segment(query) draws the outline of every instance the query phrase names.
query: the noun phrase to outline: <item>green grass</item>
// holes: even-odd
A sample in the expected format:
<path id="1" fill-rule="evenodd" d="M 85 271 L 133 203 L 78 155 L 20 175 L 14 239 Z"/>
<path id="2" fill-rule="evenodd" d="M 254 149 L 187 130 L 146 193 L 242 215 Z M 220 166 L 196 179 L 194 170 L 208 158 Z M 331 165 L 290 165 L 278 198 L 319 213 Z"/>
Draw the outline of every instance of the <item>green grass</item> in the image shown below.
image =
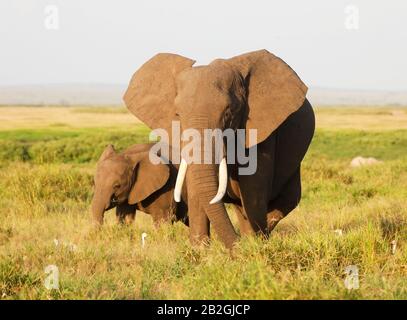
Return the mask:
<path id="1" fill-rule="evenodd" d="M 134 143 L 148 141 L 148 130 L 143 126 L 135 126 L 133 130 L 122 129 L 118 126 L 110 128 L 50 128 L 0 131 L 0 298 L 5 299 L 295 299 L 407 299 L 407 130 L 394 130 L 318 129 L 310 150 L 302 166 L 303 196 L 299 207 L 278 225 L 270 239 L 242 238 L 231 256 L 215 238 L 209 248 L 191 248 L 188 239 L 188 229 L 181 224 L 165 225 L 156 230 L 148 216 L 138 212 L 135 225 L 122 227 L 116 225 L 113 212 L 106 213 L 107 224 L 98 233 L 91 228 L 89 213 L 89 206 L 92 195 L 92 179 L 96 161 L 105 145 L 111 143 L 122 149 Z M 359 269 L 360 289 L 348 290 L 344 287 L 345 267 L 355 264 Z M 59 290 L 47 290 L 43 284 L 47 276 L 43 270 L 49 265 L 57 265 L 60 273 Z M 367 167 L 353 169 L 349 167 L 350 160 L 357 155 L 378 157 L 383 163 Z M 141 247 L 141 235 L 144 231 L 148 234 L 146 248 Z M 392 240 L 398 241 L 395 255 L 391 250 Z M 335 233 L 336 228 L 343 231 L 342 237 Z M 55 238 L 60 244 L 56 247 Z"/>
<path id="2" fill-rule="evenodd" d="M 50 162 L 66 163 L 70 162 L 81 163 L 97 160 L 100 153 L 106 145 L 112 143 L 120 150 L 134 143 L 147 143 L 149 130 L 143 125 L 135 125 L 132 131 L 115 128 L 57 129 L 53 128 L 29 130 L 24 129 L 0 131 L 0 161 L 4 162 L 17 160 L 35 162 L 35 163 Z M 332 131 L 325 129 L 318 129 L 313 140 L 313 145 L 308 156 L 322 158 L 326 158 L 331 160 L 352 158 L 361 154 L 376 157 L 383 160 L 407 157 L 407 135 L 405 130 L 381 131 L 353 130 L 345 129 L 338 131 Z"/>
<path id="3" fill-rule="evenodd" d="M 121 150 L 135 143 L 149 143 L 148 137 L 149 129 L 141 125 L 136 125 L 134 130 L 130 132 L 116 128 L 100 128 L 72 129 L 68 130 L 58 129 L 44 129 L 32 130 L 22 129 L 16 130 L 0 131 L 0 162 L 17 161 L 21 161 L 39 163 L 66 163 L 70 162 L 79 163 L 84 163 L 92 161 L 96 161 L 107 144 L 114 144 L 117 149 Z"/>
<path id="4" fill-rule="evenodd" d="M 332 160 L 339 159 L 347 159 L 355 157 L 359 155 L 370 156 L 379 158 L 383 160 L 390 160 L 400 158 L 407 157 L 407 130 L 380 131 L 364 130 L 353 130 L 345 129 L 338 131 L 332 131 L 325 129 L 317 130 L 309 156 L 318 156 L 326 157 Z"/>

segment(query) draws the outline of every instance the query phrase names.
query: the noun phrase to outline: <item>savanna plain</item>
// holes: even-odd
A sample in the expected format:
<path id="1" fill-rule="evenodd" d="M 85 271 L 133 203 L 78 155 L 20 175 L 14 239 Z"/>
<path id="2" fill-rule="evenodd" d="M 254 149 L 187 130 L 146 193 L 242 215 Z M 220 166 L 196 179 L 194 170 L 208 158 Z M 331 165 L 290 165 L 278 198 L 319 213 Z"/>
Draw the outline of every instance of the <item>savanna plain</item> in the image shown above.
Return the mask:
<path id="1" fill-rule="evenodd" d="M 407 107 L 316 107 L 317 131 L 302 166 L 302 199 L 300 205 L 278 225 L 269 239 L 249 237 L 241 239 L 232 254 L 226 251 L 214 236 L 210 247 L 192 248 L 188 239 L 188 229 L 183 224 L 163 225 L 156 229 L 148 215 L 138 211 L 135 224 L 128 226 L 117 226 L 113 209 L 105 214 L 105 226 L 98 232 L 92 228 L 89 209 L 92 195 L 92 181 L 97 159 L 106 145 L 112 143 L 119 151 L 135 143 L 148 142 L 148 129 L 122 107 L 54 107 L 2 106 L 0 110 L 0 299 L 407 299 Z M 59 269 L 59 289 L 48 290 L 45 285 L 48 275 L 44 269 L 53 264 Z M 351 290 L 345 285 L 347 266 L 357 266 L 359 286 Z M 382 162 L 353 169 L 349 164 L 355 156 L 374 157 Z M 143 247 L 141 241 L 142 232 L 147 234 Z M 230 214 L 238 229 L 235 217 Z"/>

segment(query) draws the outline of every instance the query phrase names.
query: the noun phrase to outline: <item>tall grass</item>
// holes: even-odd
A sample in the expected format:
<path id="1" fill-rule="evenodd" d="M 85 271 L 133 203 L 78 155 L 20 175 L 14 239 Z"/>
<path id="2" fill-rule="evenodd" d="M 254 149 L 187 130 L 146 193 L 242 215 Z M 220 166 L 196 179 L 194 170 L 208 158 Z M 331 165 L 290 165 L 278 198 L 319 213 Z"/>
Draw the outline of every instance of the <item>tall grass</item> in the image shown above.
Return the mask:
<path id="1" fill-rule="evenodd" d="M 189 245 L 187 227 L 179 223 L 154 228 L 149 216 L 138 212 L 135 225 L 122 227 L 116 225 L 113 212 L 106 213 L 106 225 L 98 232 L 92 229 L 89 219 L 89 205 L 92 194 L 92 178 L 96 160 L 106 144 L 114 143 L 120 150 L 134 143 L 147 141 L 148 130 L 141 126 L 127 133 L 119 128 L 65 130 L 52 128 L 41 130 L 12 130 L 0 132 L 0 298 L 8 299 L 218 299 L 407 299 L 407 134 L 403 131 L 318 130 L 310 150 L 302 166 L 303 196 L 300 206 L 279 224 L 269 239 L 248 237 L 241 239 L 233 253 L 229 255 L 215 237 L 209 247 L 195 249 Z M 45 276 L 44 267 L 56 264 L 60 273 L 59 290 L 47 290 L 44 285 Z M 349 290 L 344 286 L 345 268 L 353 264 L 359 268 L 360 289 Z M 380 164 L 356 169 L 349 168 L 350 158 L 357 155 L 374 156 L 384 161 Z M 141 247 L 141 235 L 144 231 L 148 234 L 145 247 Z M 392 243 L 397 240 L 397 250 L 392 254 Z M 235 217 L 230 213 L 237 228 Z M 342 235 L 334 231 L 341 229 Z"/>

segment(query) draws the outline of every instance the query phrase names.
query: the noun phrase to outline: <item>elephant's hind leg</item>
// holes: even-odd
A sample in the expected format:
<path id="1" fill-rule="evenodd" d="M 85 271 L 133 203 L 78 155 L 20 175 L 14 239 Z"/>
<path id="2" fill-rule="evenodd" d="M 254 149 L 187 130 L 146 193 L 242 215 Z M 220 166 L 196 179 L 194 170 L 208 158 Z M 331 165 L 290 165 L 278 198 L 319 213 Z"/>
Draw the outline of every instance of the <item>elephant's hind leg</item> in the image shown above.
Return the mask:
<path id="1" fill-rule="evenodd" d="M 250 223 L 251 227 L 255 233 L 267 236 L 267 222 L 266 215 L 268 211 L 269 195 L 272 194 L 272 184 L 275 174 L 275 157 L 276 135 L 274 132 L 264 141 L 257 146 L 257 169 L 255 173 L 251 175 L 240 175 L 239 180 L 240 196 L 244 212 Z"/>
<path id="2" fill-rule="evenodd" d="M 300 167 L 299 167 L 284 186 L 278 196 L 270 203 L 269 207 L 269 211 L 267 214 L 267 226 L 268 232 L 271 232 L 276 226 L 282 218 L 289 214 L 292 210 L 296 208 L 301 198 L 301 186 L 300 171 Z"/>

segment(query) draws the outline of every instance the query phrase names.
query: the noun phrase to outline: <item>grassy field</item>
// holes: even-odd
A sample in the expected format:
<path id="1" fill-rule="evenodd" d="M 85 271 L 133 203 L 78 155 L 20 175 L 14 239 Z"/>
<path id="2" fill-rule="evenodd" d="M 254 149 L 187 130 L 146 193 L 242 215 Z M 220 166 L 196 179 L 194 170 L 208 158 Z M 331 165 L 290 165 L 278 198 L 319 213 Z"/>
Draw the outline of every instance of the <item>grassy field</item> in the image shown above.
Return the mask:
<path id="1" fill-rule="evenodd" d="M 121 149 L 134 143 L 147 141 L 149 130 L 122 108 L 0 107 L 0 299 L 305 299 L 407 299 L 407 108 L 377 107 L 317 108 L 317 132 L 302 168 L 303 197 L 299 207 L 278 225 L 270 239 L 242 238 L 232 256 L 228 254 L 215 238 L 210 248 L 191 248 L 188 239 L 188 229 L 179 223 L 154 229 L 149 216 L 139 212 L 134 226 L 121 227 L 116 225 L 113 212 L 106 213 L 107 223 L 100 232 L 95 232 L 90 225 L 89 208 L 92 191 L 91 183 L 96 160 L 106 144 L 111 143 Z M 47 275 L 44 270 L 49 265 L 57 265 L 59 272 L 59 289 L 49 290 L 43 285 Z M 351 264 L 359 269 L 359 289 L 349 290 L 345 287 L 345 270 Z M 352 169 L 349 165 L 352 158 L 359 155 L 376 157 L 384 162 L 372 166 Z M 141 235 L 147 233 L 146 246 L 141 247 Z M 392 253 L 392 242 L 397 244 Z"/>

